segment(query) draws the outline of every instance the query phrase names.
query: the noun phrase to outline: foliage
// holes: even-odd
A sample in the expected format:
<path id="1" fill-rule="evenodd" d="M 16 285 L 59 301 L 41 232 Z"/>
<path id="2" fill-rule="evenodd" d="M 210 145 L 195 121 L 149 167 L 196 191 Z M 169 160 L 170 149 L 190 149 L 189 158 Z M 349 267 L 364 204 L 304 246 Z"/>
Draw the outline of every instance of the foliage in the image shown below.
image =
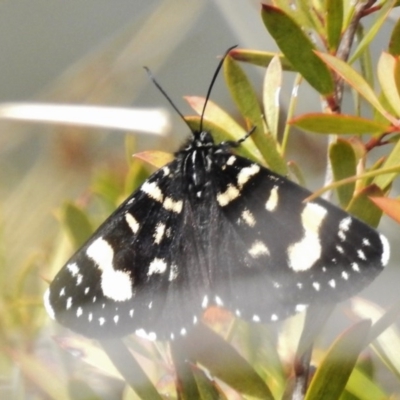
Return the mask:
<path id="1" fill-rule="evenodd" d="M 394 0 L 351 2 L 344 0 L 296 0 L 292 8 L 286 0 L 275 0 L 273 6 L 262 5 L 261 18 L 280 49 L 280 54 L 244 49 L 232 49 L 224 64 L 225 81 L 244 122 L 241 126 L 219 106 L 210 101 L 205 111 L 203 127 L 212 131 L 216 140 L 239 140 L 253 127 L 257 127 L 253 135 L 237 151 L 283 175 L 300 168 L 287 167 L 286 155 L 292 127 L 322 135 L 329 135 L 328 161 L 331 167 L 333 182 L 325 188 L 335 189 L 342 208 L 376 226 L 383 212 L 400 222 L 400 201 L 387 197 L 400 169 L 400 145 L 398 139 L 400 111 L 400 20 L 396 23 L 385 51 L 379 58 L 376 68 L 379 86 L 374 88 L 369 47 L 392 8 L 398 5 Z M 399 304 L 385 313 L 369 303 L 357 299 L 353 318 L 362 319 L 374 315 L 373 322 L 361 320 L 338 336 L 328 350 L 316 347 L 311 362 L 318 367 L 308 383 L 308 362 L 311 346 L 322 329 L 329 310 L 317 310 L 314 322 L 306 315 L 303 331 L 301 318 L 295 318 L 282 325 L 277 339 L 271 327 L 247 324 L 218 309 L 206 310 L 203 323 L 185 338 L 172 344 L 151 343 L 135 337 L 101 343 L 101 348 L 84 338 L 68 337 L 57 340 L 58 346 L 80 356 L 82 363 L 77 367 L 81 372 L 90 364 L 104 382 L 118 386 L 124 399 L 160 399 L 164 398 L 201 399 L 382 399 L 400 395 L 382 387 L 371 366 L 376 363 L 400 385 L 400 366 L 395 354 L 400 350 L 400 335 L 393 326 L 400 310 Z M 30 285 L 31 273 L 44 260 L 30 259 L 21 271 L 12 291 L 2 287 L 0 303 L 0 340 L 3 370 L 17 362 L 23 375 L 41 394 L 54 399 L 101 398 L 83 378 L 76 379 L 76 375 L 62 356 L 55 363 L 29 351 L 44 320 L 40 297 L 40 281 Z M 73 243 L 75 249 L 111 209 L 144 179 L 146 173 L 139 159 L 130 165 L 125 182 L 117 185 L 112 175 L 97 176 L 91 186 L 97 200 L 90 199 L 90 208 L 67 202 L 59 213 L 65 235 L 62 240 L 57 240 L 51 253 L 45 260 L 49 267 L 42 275 L 49 276 L 58 269 Z M 294 115 L 298 84 L 305 81 L 320 94 L 323 110 L 301 115 Z M 280 111 L 277 99 L 283 79 L 296 72 L 295 89 L 281 136 L 279 126 Z M 265 68 L 262 102 L 239 62 L 244 62 Z M 169 161 L 170 155 L 147 151 L 137 156 L 158 167 Z M 342 113 L 342 98 L 345 85 L 354 93 L 355 108 Z M 375 148 L 385 145 L 387 155 L 370 166 L 367 161 Z M 187 97 L 188 104 L 199 114 L 202 110 L 204 98 Z M 353 41 L 367 15 L 371 19 L 368 29 L 353 47 Z M 188 124 L 194 128 L 200 125 L 200 117 L 187 117 Z M 105 215 L 93 217 L 93 208 Z M 369 358 L 372 350 L 378 357 Z"/>

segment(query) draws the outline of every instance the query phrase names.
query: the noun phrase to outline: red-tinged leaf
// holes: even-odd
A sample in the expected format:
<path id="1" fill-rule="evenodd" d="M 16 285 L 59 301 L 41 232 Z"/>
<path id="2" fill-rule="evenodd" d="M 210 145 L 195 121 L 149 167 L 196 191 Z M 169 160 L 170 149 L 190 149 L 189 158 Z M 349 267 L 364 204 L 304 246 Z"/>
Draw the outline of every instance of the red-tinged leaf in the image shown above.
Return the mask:
<path id="1" fill-rule="evenodd" d="M 399 18 L 396 22 L 394 27 L 389 41 L 389 45 L 388 52 L 393 55 L 395 56 L 400 55 L 400 20 Z"/>
<path id="2" fill-rule="evenodd" d="M 324 63 L 314 53 L 315 48 L 311 41 L 298 24 L 290 17 L 280 9 L 266 5 L 262 5 L 262 18 L 269 32 L 276 42 L 281 51 L 297 71 L 320 93 L 324 95 L 332 94 L 334 89 L 334 85 L 331 73 Z"/>
<path id="3" fill-rule="evenodd" d="M 349 65 L 345 62 L 331 55 L 319 52 L 315 53 L 341 77 L 362 96 L 378 111 L 387 119 L 394 124 L 396 124 L 396 118 L 390 115 L 380 102 L 373 89 L 362 76 Z"/>
<path id="4" fill-rule="evenodd" d="M 170 153 L 166 153 L 166 152 L 151 150 L 153 151 L 146 151 L 134 154 L 133 157 L 139 159 L 143 161 L 158 168 L 162 167 L 173 160 L 173 155 Z"/>
<path id="5" fill-rule="evenodd" d="M 331 52 L 336 52 L 340 41 L 342 29 L 343 21 L 343 0 L 327 0 L 326 5 L 326 20 L 328 45 Z"/>
<path id="6" fill-rule="evenodd" d="M 292 119 L 289 123 L 302 129 L 308 131 L 315 133 L 328 134 L 352 134 L 379 133 L 386 132 L 391 129 L 390 125 L 379 123 L 375 121 L 360 117 L 350 115 L 336 114 L 310 113 Z"/>
<path id="7" fill-rule="evenodd" d="M 245 129 L 241 126 L 226 112 L 214 103 L 209 100 L 203 117 L 203 129 L 209 130 L 212 134 L 214 139 L 217 143 L 224 140 L 238 141 L 244 137 L 247 133 Z M 259 162 L 263 163 L 263 158 L 258 149 L 252 140 L 247 140 L 242 143 L 240 147 L 246 149 L 246 156 Z M 194 110 L 200 115 L 203 109 L 205 99 L 203 97 L 192 96 L 188 97 L 184 98 Z M 218 125 L 218 131 L 224 132 L 222 140 L 220 140 L 218 132 L 213 128 Z M 191 117 L 188 117 L 188 122 L 192 120 Z M 194 125 L 193 127 L 198 129 L 198 126 Z"/>
<path id="8" fill-rule="evenodd" d="M 335 181 L 338 181 L 345 178 L 356 175 L 356 168 L 357 162 L 355 153 L 352 145 L 349 141 L 338 139 L 337 141 L 329 146 L 329 156 Z M 355 187 L 355 181 L 346 185 L 338 186 L 337 191 L 339 201 L 342 207 L 346 207 L 350 201 L 353 195 Z"/>
<path id="9" fill-rule="evenodd" d="M 377 72 L 379 81 L 384 95 L 397 116 L 400 116 L 400 96 L 399 89 L 397 85 L 395 73 L 399 70 L 399 58 L 391 55 L 389 53 L 383 52 L 380 57 L 377 68 Z"/>
<path id="10" fill-rule="evenodd" d="M 305 400 L 335 399 L 339 399 L 345 388 L 351 374 L 356 364 L 358 357 L 365 346 L 371 325 L 370 321 L 361 321 L 342 334 L 332 345 L 316 372 L 306 393 Z"/>
<path id="11" fill-rule="evenodd" d="M 288 71 L 295 71 L 293 67 L 290 63 L 282 54 L 270 52 L 258 51 L 254 50 L 238 49 L 234 49 L 229 52 L 230 56 L 237 61 L 247 62 L 254 65 L 263 67 L 267 67 L 274 57 L 279 57 L 283 70 Z"/>
<path id="12" fill-rule="evenodd" d="M 400 223 L 400 200 L 384 197 L 370 197 L 370 200 L 386 214 L 392 218 L 397 222 Z"/>

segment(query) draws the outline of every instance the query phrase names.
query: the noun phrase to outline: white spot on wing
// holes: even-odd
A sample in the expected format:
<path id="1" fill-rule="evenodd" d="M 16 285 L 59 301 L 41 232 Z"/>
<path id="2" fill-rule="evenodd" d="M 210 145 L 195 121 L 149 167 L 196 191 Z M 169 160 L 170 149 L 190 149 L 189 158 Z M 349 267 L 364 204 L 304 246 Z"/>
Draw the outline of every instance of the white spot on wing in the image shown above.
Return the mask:
<path id="1" fill-rule="evenodd" d="M 183 202 L 181 200 L 177 201 L 175 201 L 171 198 L 170 197 L 166 197 L 164 201 L 163 206 L 166 210 L 175 212 L 175 213 L 179 214 L 182 210 L 183 206 Z"/>
<path id="2" fill-rule="evenodd" d="M 140 226 L 138 222 L 133 216 L 133 215 L 128 212 L 125 215 L 125 219 L 128 225 L 134 234 L 136 234 L 139 229 Z"/>
<path id="3" fill-rule="evenodd" d="M 134 314 L 134 309 L 131 309 L 129 312 L 130 317 L 132 318 Z"/>
<path id="4" fill-rule="evenodd" d="M 313 265 L 321 256 L 321 244 L 319 240 L 319 230 L 327 213 L 327 210 L 321 206 L 315 203 L 307 203 L 302 211 L 301 218 L 304 232 L 304 236 L 300 241 L 293 244 L 288 248 L 288 256 L 289 266 L 295 271 L 304 271 L 310 269 Z"/>
<path id="5" fill-rule="evenodd" d="M 168 280 L 171 281 L 175 280 L 178 276 L 178 267 L 174 264 L 172 264 L 170 268 L 169 276 Z"/>
<path id="6" fill-rule="evenodd" d="M 330 287 L 334 288 L 336 287 L 336 283 L 334 279 L 332 279 L 328 282 L 329 286 L 332 286 Z"/>
<path id="7" fill-rule="evenodd" d="M 93 319 L 93 314 L 91 313 L 90 312 L 88 316 L 88 320 L 90 323 Z"/>
<path id="8" fill-rule="evenodd" d="M 257 258 L 264 255 L 269 255 L 270 253 L 268 248 L 263 242 L 259 241 L 255 241 L 252 245 L 248 252 L 253 258 Z"/>
<path id="9" fill-rule="evenodd" d="M 252 320 L 254 322 L 260 322 L 260 317 L 257 315 L 253 315 Z"/>
<path id="10" fill-rule="evenodd" d="M 307 304 L 297 304 L 295 308 L 296 313 L 297 312 L 301 312 L 305 311 L 308 306 Z"/>
<path id="11" fill-rule="evenodd" d="M 164 178 L 165 177 L 169 176 L 170 172 L 170 171 L 169 167 L 165 166 L 162 170 L 164 174 Z"/>
<path id="12" fill-rule="evenodd" d="M 76 281 L 76 285 L 78 286 L 82 283 L 83 279 L 83 275 L 82 274 L 78 274 L 77 277 Z"/>
<path id="13" fill-rule="evenodd" d="M 342 271 L 342 274 L 341 275 L 344 280 L 348 280 L 349 276 L 349 275 L 346 271 Z"/>
<path id="14" fill-rule="evenodd" d="M 254 216 L 248 209 L 245 209 L 242 213 L 241 215 L 243 220 L 245 221 L 245 223 L 251 227 L 254 227 L 256 223 Z"/>
<path id="15" fill-rule="evenodd" d="M 153 182 L 145 181 L 141 187 L 141 189 L 144 193 L 148 194 L 151 198 L 161 203 L 163 202 L 163 195 L 161 190 L 156 183 L 157 182 Z"/>
<path id="16" fill-rule="evenodd" d="M 129 273 L 114 269 L 113 264 L 114 251 L 108 242 L 102 238 L 98 238 L 86 249 L 86 255 L 94 261 L 102 272 L 101 279 L 101 286 L 103 295 L 115 301 L 125 301 L 132 298 L 132 283 Z"/>
<path id="17" fill-rule="evenodd" d="M 202 303 L 201 305 L 203 309 L 207 308 L 208 304 L 208 297 L 206 294 L 203 298 Z"/>
<path id="18" fill-rule="evenodd" d="M 50 289 L 47 289 L 45 292 L 43 297 L 44 303 L 45 308 L 47 312 L 51 319 L 55 320 L 55 312 L 53 308 L 50 303 Z"/>
<path id="19" fill-rule="evenodd" d="M 72 304 L 72 297 L 68 297 L 67 300 L 66 304 L 66 308 L 67 310 L 71 308 Z"/>
<path id="20" fill-rule="evenodd" d="M 65 287 L 64 287 L 60 290 L 59 295 L 61 297 L 65 296 Z"/>
<path id="21" fill-rule="evenodd" d="M 357 263 L 353 262 L 351 265 L 353 271 L 357 272 L 361 272 L 360 271 L 359 267 Z"/>
<path id="22" fill-rule="evenodd" d="M 363 250 L 360 249 L 358 250 L 357 251 L 358 258 L 365 261 L 366 259 L 366 258 L 365 254 Z"/>
<path id="23" fill-rule="evenodd" d="M 149 268 L 149 270 L 147 275 L 150 276 L 154 274 L 160 274 L 165 272 L 167 268 L 167 263 L 162 259 L 156 258 L 150 263 Z"/>
<path id="24" fill-rule="evenodd" d="M 185 336 L 187 332 L 185 328 L 182 328 L 180 332 L 181 335 L 184 336 Z"/>
<path id="25" fill-rule="evenodd" d="M 156 340 L 157 336 L 155 332 L 151 332 L 147 333 L 144 329 L 139 329 L 135 331 L 135 334 L 140 337 L 145 339 L 153 341 Z"/>
<path id="26" fill-rule="evenodd" d="M 320 284 L 317 282 L 313 282 L 312 286 L 313 286 L 316 291 L 319 291 L 320 289 Z"/>
<path id="27" fill-rule="evenodd" d="M 236 157 L 232 155 L 231 155 L 227 161 L 226 165 L 227 164 L 228 165 L 233 165 L 236 160 Z"/>
<path id="28" fill-rule="evenodd" d="M 363 238 L 362 243 L 364 246 L 370 246 L 371 244 L 368 238 Z"/>
<path id="29" fill-rule="evenodd" d="M 215 301 L 218 306 L 223 306 L 223 302 L 221 298 L 219 296 L 215 296 Z"/>
<path id="30" fill-rule="evenodd" d="M 386 266 L 389 260 L 390 256 L 390 246 L 388 241 L 386 237 L 381 234 L 379 234 L 382 245 L 382 249 L 381 262 L 383 266 Z"/>
<path id="31" fill-rule="evenodd" d="M 260 170 L 260 166 L 256 164 L 252 164 L 251 166 L 243 168 L 239 173 L 237 179 L 237 183 L 239 188 L 242 188 L 248 181 L 251 177 L 257 174 Z"/>
<path id="32" fill-rule="evenodd" d="M 98 319 L 99 321 L 100 326 L 104 325 L 105 321 L 106 321 L 105 318 L 101 317 Z"/>
<path id="33" fill-rule="evenodd" d="M 240 193 L 238 189 L 234 186 L 229 184 L 226 190 L 226 191 L 217 195 L 217 200 L 221 207 L 225 206 L 238 197 L 239 197 Z"/>
<path id="34" fill-rule="evenodd" d="M 76 314 L 77 317 L 79 318 L 83 313 L 83 311 L 81 307 L 78 307 Z"/>
<path id="35" fill-rule="evenodd" d="M 279 319 L 278 316 L 279 315 L 273 314 L 271 316 L 271 321 L 277 321 Z"/>
<path id="36" fill-rule="evenodd" d="M 241 314 L 240 310 L 236 309 L 235 312 L 235 314 L 238 318 L 239 316 L 240 318 Z"/>
<path id="37" fill-rule="evenodd" d="M 117 324 L 119 320 L 119 315 L 115 315 L 113 318 L 115 324 Z"/>
<path id="38" fill-rule="evenodd" d="M 272 189 L 267 200 L 265 204 L 265 207 L 268 211 L 273 212 L 276 208 L 278 204 L 279 198 L 278 191 L 278 187 L 276 184 Z"/>
<path id="39" fill-rule="evenodd" d="M 154 240 L 154 241 L 156 244 L 160 244 L 164 235 L 166 225 L 160 222 L 156 225 L 154 236 L 153 234 Z"/>
<path id="40" fill-rule="evenodd" d="M 78 273 L 79 272 L 79 268 L 77 264 L 75 263 L 71 263 L 67 265 L 67 268 L 71 274 L 71 275 L 75 277 Z"/>

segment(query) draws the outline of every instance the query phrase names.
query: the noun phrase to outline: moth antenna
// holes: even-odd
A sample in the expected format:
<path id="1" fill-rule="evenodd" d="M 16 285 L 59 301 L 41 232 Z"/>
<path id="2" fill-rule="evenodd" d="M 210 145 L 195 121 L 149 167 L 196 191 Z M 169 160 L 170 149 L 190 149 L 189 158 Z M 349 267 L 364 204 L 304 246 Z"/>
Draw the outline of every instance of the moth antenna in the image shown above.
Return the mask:
<path id="1" fill-rule="evenodd" d="M 237 47 L 237 45 L 235 45 L 227 49 L 220 61 L 214 73 L 210 84 L 207 92 L 200 119 L 200 133 L 203 129 L 203 122 L 205 110 L 211 94 L 214 84 L 222 66 L 226 58 L 230 51 Z"/>
<path id="2" fill-rule="evenodd" d="M 144 68 L 152 82 L 162 94 L 172 107 L 177 113 L 187 126 L 189 127 L 190 131 L 192 131 L 192 129 L 188 123 L 183 115 L 175 104 L 155 78 L 148 67 L 144 66 L 143 68 Z"/>

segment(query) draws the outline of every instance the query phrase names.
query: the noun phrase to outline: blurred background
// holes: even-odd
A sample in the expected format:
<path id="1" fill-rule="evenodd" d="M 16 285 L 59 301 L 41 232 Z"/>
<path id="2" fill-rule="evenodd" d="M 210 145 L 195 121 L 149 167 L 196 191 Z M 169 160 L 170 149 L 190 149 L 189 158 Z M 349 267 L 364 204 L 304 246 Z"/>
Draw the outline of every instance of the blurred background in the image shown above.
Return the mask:
<path id="1" fill-rule="evenodd" d="M 34 273 L 45 279 L 51 278 L 41 254 L 49 249 L 60 228 L 56 211 L 66 199 L 76 199 L 86 190 L 95 174 L 104 169 L 126 170 L 125 133 L 134 134 L 135 151 L 159 149 L 174 152 L 188 133 L 188 129 L 149 80 L 142 66 L 148 66 L 183 114 L 193 113 L 182 98 L 186 95 L 205 95 L 220 55 L 229 47 L 236 44 L 244 48 L 268 51 L 278 50 L 261 22 L 259 1 L 239 0 L 234 3 L 230 0 L 84 0 L 55 1 L 35 0 L 2 0 L 0 4 L 0 102 L 36 102 L 101 105 L 146 108 L 164 108 L 169 115 L 171 128 L 163 138 L 138 132 L 124 132 L 108 129 L 0 120 L 0 220 L 1 250 L 0 283 L 3 288 L 35 257 L 37 268 Z M 316 189 L 323 184 L 326 152 L 324 139 L 302 133 L 292 136 L 289 158 L 297 161 L 305 174 L 308 187 Z M 396 267 L 399 257 L 398 238 L 391 237 L 397 226 L 384 217 L 380 229 L 392 239 L 393 254 L 390 266 L 366 292 L 384 306 L 397 299 L 399 276 Z M 234 115 L 236 110 L 220 76 L 212 94 L 212 100 Z M 308 100 L 299 102 L 296 114 L 319 107 L 319 98 L 305 87 L 302 95 Z M 385 26 L 380 33 L 371 52 L 378 54 L 384 49 L 392 26 Z M 286 74 L 281 100 L 283 115 L 291 92 L 294 75 Z M 244 66 L 256 87 L 261 87 L 264 69 Z M 60 260 L 60 268 L 65 260 Z"/>

